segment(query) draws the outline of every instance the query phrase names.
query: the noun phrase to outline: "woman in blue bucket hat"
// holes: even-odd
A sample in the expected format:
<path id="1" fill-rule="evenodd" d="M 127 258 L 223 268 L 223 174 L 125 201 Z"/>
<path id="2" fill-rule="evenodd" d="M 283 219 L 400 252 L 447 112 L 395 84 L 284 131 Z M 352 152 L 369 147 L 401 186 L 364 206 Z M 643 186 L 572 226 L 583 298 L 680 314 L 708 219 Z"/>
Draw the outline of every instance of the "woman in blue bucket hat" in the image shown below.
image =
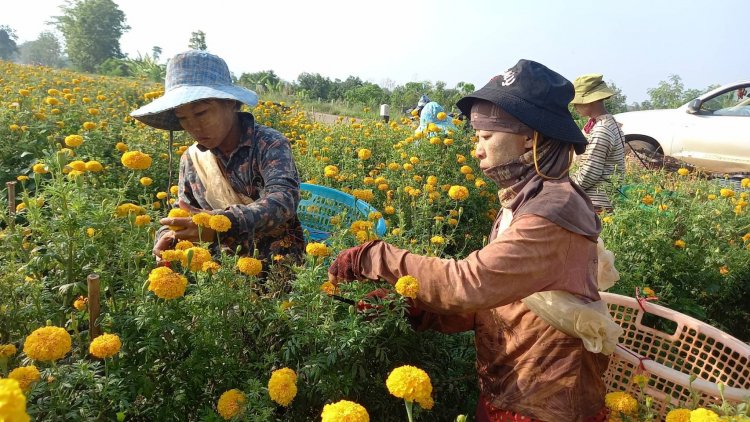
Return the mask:
<path id="1" fill-rule="evenodd" d="M 226 216 L 232 224 L 230 230 L 220 234 L 221 246 L 235 252 L 239 246 L 242 254 L 253 254 L 256 249 L 260 258 L 266 260 L 278 254 L 296 261 L 304 255 L 304 239 L 296 208 L 300 200 L 300 181 L 288 139 L 274 129 L 258 124 L 251 113 L 240 111 L 242 104 L 252 107 L 258 103 L 257 93 L 233 84 L 225 60 L 204 51 L 191 50 L 175 55 L 167 64 L 164 95 L 132 112 L 131 116 L 150 127 L 172 131 L 185 130 L 195 141 L 181 157 L 178 187 L 178 199 L 173 206 L 193 213 L 202 212 Z M 199 230 L 190 217 L 160 219 L 162 226 L 157 233 L 153 252 L 159 261 L 162 252 L 171 248 L 180 240 L 199 241 Z M 212 242 L 217 238 L 215 231 L 208 227 L 201 227 L 200 240 Z M 184 227 L 180 230 L 172 230 L 168 226 Z"/>
<path id="2" fill-rule="evenodd" d="M 421 256 L 377 240 L 340 252 L 329 268 L 329 280 L 335 283 L 353 280 L 384 280 L 392 285 L 406 275 L 416 278 L 420 286 L 407 315 L 416 330 L 432 329 L 447 333 L 474 331 L 479 392 L 476 420 L 480 422 L 512 421 L 591 422 L 607 420 L 603 374 L 608 364 L 608 355 L 614 352 L 621 329 L 611 318 L 598 293 L 598 263 L 597 242 L 601 227 L 591 202 L 583 190 L 568 178 L 574 150 L 582 153 L 587 142 L 567 109 L 575 93 L 571 82 L 540 63 L 521 59 L 516 65 L 490 80 L 485 86 L 457 102 L 457 106 L 469 119 L 477 135 L 476 157 L 483 172 L 498 185 L 502 208 L 491 229 L 488 245 L 462 259 Z M 384 296 L 376 290 L 367 296 Z"/>

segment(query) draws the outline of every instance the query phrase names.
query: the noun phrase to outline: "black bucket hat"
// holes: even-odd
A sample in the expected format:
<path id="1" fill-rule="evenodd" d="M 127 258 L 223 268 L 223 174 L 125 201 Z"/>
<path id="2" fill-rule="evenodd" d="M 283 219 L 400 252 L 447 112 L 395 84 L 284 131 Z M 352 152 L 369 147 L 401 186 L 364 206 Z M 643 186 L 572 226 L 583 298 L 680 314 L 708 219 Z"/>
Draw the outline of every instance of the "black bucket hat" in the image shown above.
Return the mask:
<path id="1" fill-rule="evenodd" d="M 573 144 L 577 155 L 585 151 L 587 140 L 576 124 L 568 108 L 568 104 L 574 97 L 573 84 L 564 77 L 541 64 L 530 60 L 521 59 L 515 66 L 507 70 L 504 74 L 493 77 L 484 87 L 460 99 L 456 104 L 463 114 L 470 117 L 471 107 L 476 100 L 485 100 L 496 104 L 505 111 L 509 113 L 528 126 L 542 134 L 560 141 Z"/>

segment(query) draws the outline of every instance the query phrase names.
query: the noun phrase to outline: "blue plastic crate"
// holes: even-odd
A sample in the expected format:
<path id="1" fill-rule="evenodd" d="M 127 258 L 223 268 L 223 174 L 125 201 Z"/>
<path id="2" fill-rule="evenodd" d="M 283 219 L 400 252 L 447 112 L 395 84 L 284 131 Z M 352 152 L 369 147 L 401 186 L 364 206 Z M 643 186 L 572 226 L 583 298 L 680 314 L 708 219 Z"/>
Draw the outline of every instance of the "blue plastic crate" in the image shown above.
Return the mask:
<path id="1" fill-rule="evenodd" d="M 340 227 L 349 227 L 352 222 L 359 220 L 368 220 L 369 213 L 379 211 L 368 203 L 342 191 L 328 187 L 303 182 L 300 187 L 302 197 L 297 209 L 297 213 L 303 229 L 308 234 L 311 241 L 321 241 L 327 239 L 335 229 L 330 222 L 331 218 L 337 216 L 341 218 Z M 386 231 L 385 219 L 381 218 L 374 225 L 374 232 L 379 236 L 383 236 Z"/>

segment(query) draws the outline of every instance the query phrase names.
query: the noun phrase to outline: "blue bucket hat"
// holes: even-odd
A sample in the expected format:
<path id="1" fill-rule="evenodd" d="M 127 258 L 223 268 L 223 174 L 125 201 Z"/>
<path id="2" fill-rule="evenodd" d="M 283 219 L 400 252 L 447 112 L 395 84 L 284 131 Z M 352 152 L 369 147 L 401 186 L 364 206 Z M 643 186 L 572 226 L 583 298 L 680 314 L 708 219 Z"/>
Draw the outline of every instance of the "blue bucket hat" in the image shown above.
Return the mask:
<path id="1" fill-rule="evenodd" d="M 573 84 L 564 77 L 541 64 L 533 61 L 522 59 L 502 75 L 495 76 L 483 87 L 459 100 L 456 105 L 464 115 L 470 116 L 473 103 L 478 100 L 490 101 L 528 126 L 542 134 L 560 141 L 572 144 L 579 155 L 585 151 L 587 140 L 576 124 L 568 108 L 568 104 L 574 97 Z"/>
<path id="2" fill-rule="evenodd" d="M 423 94 L 419 99 L 417 105 L 418 108 L 420 108 L 424 107 L 427 103 L 431 102 L 431 101 L 427 96 Z"/>
<path id="3" fill-rule="evenodd" d="M 134 111 L 130 115 L 145 124 L 160 129 L 178 131 L 183 129 L 173 112 L 175 108 L 188 103 L 206 99 L 227 99 L 239 101 L 252 107 L 257 104 L 258 98 L 255 92 L 233 84 L 229 70 L 225 61 L 218 56 L 199 50 L 191 50 L 175 55 L 167 64 L 165 83 L 165 94 L 146 105 Z"/>

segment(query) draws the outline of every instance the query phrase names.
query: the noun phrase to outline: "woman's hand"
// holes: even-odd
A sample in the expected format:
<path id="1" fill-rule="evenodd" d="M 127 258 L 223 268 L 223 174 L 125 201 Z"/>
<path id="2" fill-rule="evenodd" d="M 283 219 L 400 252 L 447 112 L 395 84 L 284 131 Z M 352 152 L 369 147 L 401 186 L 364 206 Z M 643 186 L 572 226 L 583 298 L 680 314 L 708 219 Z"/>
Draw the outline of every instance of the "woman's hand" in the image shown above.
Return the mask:
<path id="1" fill-rule="evenodd" d="M 172 233 L 172 239 L 181 240 L 187 240 L 193 242 L 213 242 L 216 236 L 216 232 L 212 229 L 204 226 L 200 227 L 193 222 L 192 217 L 166 217 L 159 220 L 159 223 L 166 226 L 181 227 L 179 230 L 171 230 L 167 233 Z M 192 214 L 196 214 L 201 212 L 213 215 L 213 211 L 209 211 L 196 208 L 180 200 L 178 204 L 180 208 Z M 157 246 L 167 234 L 166 234 L 157 242 Z"/>
<path id="2" fill-rule="evenodd" d="M 343 281 L 350 281 L 362 279 L 361 271 L 358 267 L 361 253 L 373 242 L 369 242 L 364 244 L 341 251 L 328 269 L 328 280 L 335 285 Z"/>

